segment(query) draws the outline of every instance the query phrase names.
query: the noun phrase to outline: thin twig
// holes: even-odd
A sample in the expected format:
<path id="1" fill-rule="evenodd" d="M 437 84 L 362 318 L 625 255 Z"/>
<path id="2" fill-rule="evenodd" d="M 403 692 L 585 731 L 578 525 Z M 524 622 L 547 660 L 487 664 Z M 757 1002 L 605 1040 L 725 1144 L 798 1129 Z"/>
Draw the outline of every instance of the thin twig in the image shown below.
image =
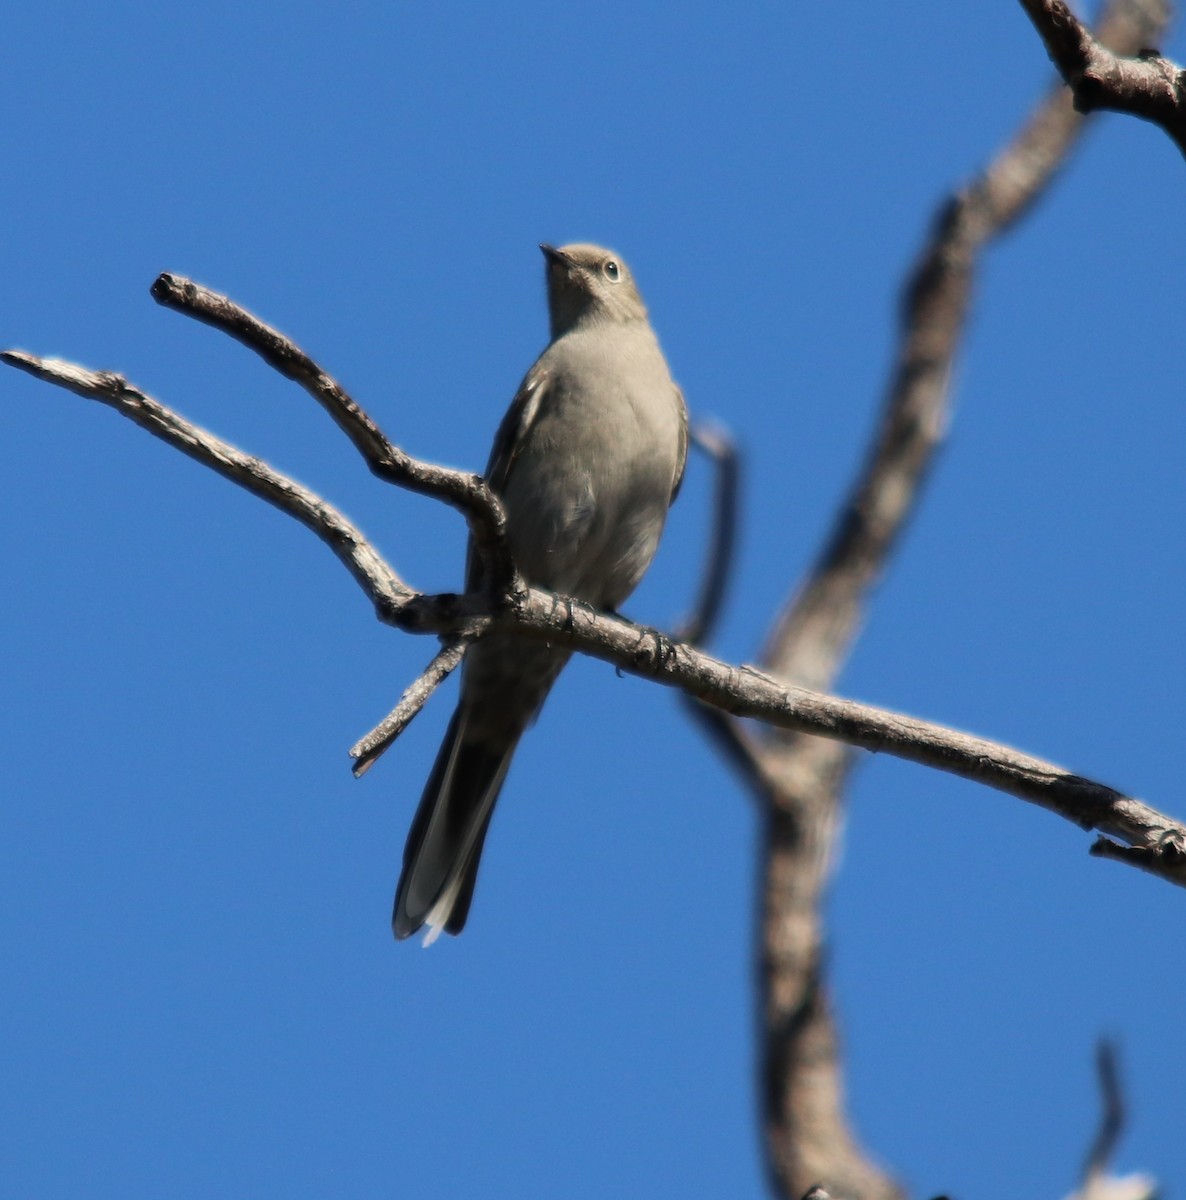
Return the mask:
<path id="1" fill-rule="evenodd" d="M 683 698 L 688 716 L 699 726 L 702 732 L 716 747 L 722 756 L 740 775 L 754 796 L 763 796 L 770 783 L 762 772 L 763 759 L 760 748 L 742 723 L 720 709 L 692 699 L 685 694 Z"/>
<path id="2" fill-rule="evenodd" d="M 381 479 L 417 493 L 438 498 L 464 514 L 495 594 L 514 594 L 520 589 L 506 534 L 503 508 L 481 476 L 417 460 L 393 444 L 344 388 L 286 335 L 268 325 L 226 296 L 180 276 L 164 273 L 152 284 L 151 295 L 162 305 L 226 333 L 257 353 L 278 372 L 301 385 L 324 408 L 361 453 L 371 470 Z"/>
<path id="3" fill-rule="evenodd" d="M 1091 846 L 1089 852 L 1092 856 L 1123 863 L 1161 877 L 1167 847 L 1157 843 L 1147 846 L 1122 844 L 1102 835 Z M 1171 854 L 1176 851 L 1174 830 L 1167 833 L 1170 840 L 1168 848 Z"/>
<path id="4" fill-rule="evenodd" d="M 418 713 L 435 690 L 462 661 L 468 647 L 467 639 L 458 639 L 449 642 L 436 654 L 427 668 L 404 692 L 395 708 L 375 728 L 356 743 L 349 751 L 350 757 L 356 760 L 352 768 L 355 777 L 360 778 L 394 742 Z"/>
<path id="5" fill-rule="evenodd" d="M 303 485 L 185 419 L 115 373 L 90 370 L 59 359 L 44 359 L 19 351 L 0 352 L 0 360 L 38 378 L 107 405 L 163 441 L 303 523 L 329 546 L 381 612 L 388 613 L 399 608 L 417 594 L 396 574 L 356 526 L 339 511 Z"/>
<path id="6" fill-rule="evenodd" d="M 1101 1104 L 1100 1123 L 1085 1162 L 1080 1189 L 1067 1200 L 1153 1200 L 1158 1190 L 1155 1179 L 1143 1173 L 1117 1176 L 1110 1173 L 1110 1165 L 1126 1121 L 1123 1092 L 1120 1084 L 1118 1057 L 1114 1044 L 1106 1038 L 1101 1038 L 1097 1046 L 1096 1062 Z"/>
<path id="7" fill-rule="evenodd" d="M 1100 1038 L 1096 1050 L 1096 1067 L 1100 1091 L 1101 1109 L 1100 1124 L 1088 1154 L 1083 1173 L 1085 1185 L 1094 1176 L 1106 1173 L 1125 1125 L 1126 1118 L 1116 1047 L 1110 1039 Z"/>
<path id="8" fill-rule="evenodd" d="M 1140 46 L 1116 53 L 1097 40 L 1062 0 L 1020 0 L 1043 41 L 1049 55 L 1073 93 L 1076 107 L 1082 112 L 1108 110 L 1126 113 L 1160 126 L 1186 156 L 1186 71 L 1154 50 Z M 1168 17 L 1168 5 L 1161 0 L 1147 0 L 1148 19 L 1163 27 Z"/>
<path id="9" fill-rule="evenodd" d="M 740 456 L 735 440 L 729 431 L 719 425 L 702 423 L 692 427 L 691 440 L 711 461 L 714 471 L 711 526 L 698 595 L 689 617 L 676 627 L 675 639 L 697 646 L 705 645 L 713 637 L 723 610 L 727 587 L 732 575 L 739 522 Z M 743 725 L 718 709 L 699 702 L 685 695 L 683 699 L 689 715 L 732 765 L 743 774 L 755 770 L 760 760 Z M 761 780 L 750 780 L 751 788 L 761 788 Z"/>

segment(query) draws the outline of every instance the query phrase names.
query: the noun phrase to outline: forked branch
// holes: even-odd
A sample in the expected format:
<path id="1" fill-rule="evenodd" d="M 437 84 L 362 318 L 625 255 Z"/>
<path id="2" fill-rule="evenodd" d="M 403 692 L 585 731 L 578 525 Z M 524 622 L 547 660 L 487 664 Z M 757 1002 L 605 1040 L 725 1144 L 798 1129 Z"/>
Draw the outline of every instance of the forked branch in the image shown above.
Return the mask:
<path id="1" fill-rule="evenodd" d="M 953 364 L 960 348 L 982 251 L 1040 197 L 1075 144 L 1084 122 L 1059 84 L 985 170 L 941 206 L 930 237 L 903 290 L 899 348 L 880 421 L 862 466 L 808 575 L 780 614 L 763 656 L 762 664 L 782 680 L 829 691 L 860 629 L 874 587 L 915 508 L 946 423 Z M 717 710 L 702 709 L 696 714 L 755 796 L 763 822 L 757 966 L 761 999 L 760 1093 L 764 1102 L 766 1166 L 775 1194 L 796 1198 L 814 1180 L 824 1179 L 843 1200 L 892 1200 L 902 1192 L 856 1143 L 844 1111 L 841 1060 L 825 984 L 823 898 L 841 825 L 839 811 L 852 757 L 847 746 L 774 728 L 751 731 Z M 1163 0 L 1112 0 L 1101 15 L 1097 45 L 1121 56 L 1135 54 L 1161 37 L 1168 14 Z M 1092 852 L 1145 866 L 1150 851 L 1100 837 Z"/>
<path id="2" fill-rule="evenodd" d="M 630 673 L 672 686 L 736 716 L 754 717 L 778 728 L 817 735 L 873 751 L 882 751 L 974 780 L 1038 804 L 1088 829 L 1096 829 L 1148 853 L 1141 867 L 1186 887 L 1186 828 L 1129 796 L 1003 745 L 889 711 L 790 686 L 752 667 L 730 665 L 653 630 L 593 609 L 571 598 L 529 587 L 516 595 L 424 595 L 405 585 L 354 525 L 309 489 L 196 427 L 118 376 L 18 352 L 4 352 L 0 359 L 33 375 L 109 405 L 159 437 L 300 520 L 330 546 L 371 599 L 381 620 L 402 629 L 456 640 L 475 637 L 491 631 L 541 639 L 600 658 Z"/>
<path id="3" fill-rule="evenodd" d="M 1153 49 L 1142 46 L 1133 51 L 1116 53 L 1094 37 L 1063 0 L 1020 0 L 1045 45 L 1050 57 L 1074 95 L 1076 109 L 1085 113 L 1100 109 L 1127 113 L 1160 126 L 1186 156 L 1186 71 Z M 1155 20 L 1164 24 L 1169 7 L 1161 0 L 1147 0 L 1144 6 Z"/>
<path id="4" fill-rule="evenodd" d="M 392 443 L 342 386 L 293 341 L 223 295 L 177 275 L 163 273 L 152 285 L 151 294 L 160 304 L 223 331 L 252 350 L 281 374 L 298 383 L 324 408 L 361 453 L 368 466 L 379 478 L 417 493 L 440 499 L 462 513 L 465 517 L 495 593 L 514 593 L 519 587 L 506 535 L 504 512 L 480 475 L 417 460 Z"/>

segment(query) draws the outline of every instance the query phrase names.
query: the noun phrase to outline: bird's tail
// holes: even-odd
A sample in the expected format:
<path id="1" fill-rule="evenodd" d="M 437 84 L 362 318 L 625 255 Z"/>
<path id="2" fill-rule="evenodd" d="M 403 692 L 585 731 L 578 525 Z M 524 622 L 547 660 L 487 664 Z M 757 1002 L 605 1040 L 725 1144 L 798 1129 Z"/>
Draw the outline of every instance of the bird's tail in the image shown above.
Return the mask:
<path id="1" fill-rule="evenodd" d="M 427 924 L 426 946 L 443 931 L 456 935 L 462 931 L 469 911 L 482 848 L 492 813 L 518 739 L 494 747 L 466 736 L 467 716 L 460 705 L 454 714 L 421 799 L 405 847 L 403 867 L 396 895 L 392 921 L 395 937 L 405 939 Z"/>

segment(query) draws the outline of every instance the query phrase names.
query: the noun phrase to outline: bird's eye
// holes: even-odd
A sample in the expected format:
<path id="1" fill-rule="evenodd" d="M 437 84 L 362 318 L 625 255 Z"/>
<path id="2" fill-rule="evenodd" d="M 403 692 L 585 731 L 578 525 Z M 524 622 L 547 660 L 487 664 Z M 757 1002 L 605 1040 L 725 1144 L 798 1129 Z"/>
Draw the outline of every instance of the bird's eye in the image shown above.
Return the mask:
<path id="1" fill-rule="evenodd" d="M 613 260 L 607 260 L 603 268 L 605 274 L 611 281 L 616 282 L 619 280 L 620 274 L 619 264 Z"/>

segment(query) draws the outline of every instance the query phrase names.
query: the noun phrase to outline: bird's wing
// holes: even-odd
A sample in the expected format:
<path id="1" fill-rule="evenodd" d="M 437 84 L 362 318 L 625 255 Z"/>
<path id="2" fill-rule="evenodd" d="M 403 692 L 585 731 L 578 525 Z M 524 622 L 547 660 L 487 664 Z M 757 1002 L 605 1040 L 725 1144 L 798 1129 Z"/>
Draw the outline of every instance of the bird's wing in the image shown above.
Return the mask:
<path id="1" fill-rule="evenodd" d="M 550 375 L 548 368 L 537 361 L 522 381 L 496 433 L 484 478 L 496 495 L 503 497 L 514 465 L 538 415 Z M 481 559 L 474 551 L 472 539 L 467 557 L 466 580 L 466 591 L 474 591 L 481 587 Z"/>
<path id="2" fill-rule="evenodd" d="M 689 437 L 689 419 L 687 407 L 682 391 L 678 386 L 673 384 L 678 405 L 679 419 L 679 438 L 677 463 L 673 481 L 671 496 L 671 503 L 675 501 L 683 481 L 686 465 Z"/>
<path id="3" fill-rule="evenodd" d="M 497 495 L 504 494 L 513 466 L 539 412 L 550 372 L 538 361 L 527 373 L 497 431 L 486 471 L 486 480 Z"/>

